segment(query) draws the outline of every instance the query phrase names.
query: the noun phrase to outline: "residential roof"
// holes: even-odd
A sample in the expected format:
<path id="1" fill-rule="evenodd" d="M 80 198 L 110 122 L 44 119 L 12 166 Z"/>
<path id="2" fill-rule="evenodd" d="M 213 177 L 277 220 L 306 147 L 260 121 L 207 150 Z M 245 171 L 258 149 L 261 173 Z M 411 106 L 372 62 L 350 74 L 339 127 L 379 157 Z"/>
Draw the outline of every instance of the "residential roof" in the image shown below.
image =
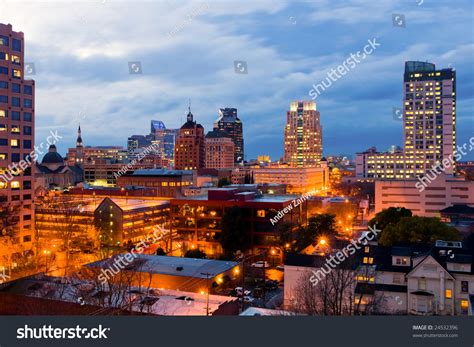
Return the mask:
<path id="1" fill-rule="evenodd" d="M 453 205 L 448 207 L 441 210 L 440 209 L 440 213 L 447 214 L 474 214 L 474 207 L 464 204 L 455 204 Z"/>

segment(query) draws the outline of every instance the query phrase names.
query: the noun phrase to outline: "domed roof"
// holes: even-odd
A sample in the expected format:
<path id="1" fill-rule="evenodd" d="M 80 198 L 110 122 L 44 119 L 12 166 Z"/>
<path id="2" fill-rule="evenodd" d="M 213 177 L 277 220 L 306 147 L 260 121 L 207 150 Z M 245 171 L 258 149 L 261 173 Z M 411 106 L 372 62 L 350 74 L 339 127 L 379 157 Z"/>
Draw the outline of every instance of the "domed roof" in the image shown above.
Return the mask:
<path id="1" fill-rule="evenodd" d="M 43 166 L 45 164 L 54 164 L 58 163 L 63 164 L 64 162 L 64 160 L 61 155 L 57 153 L 57 150 L 55 145 L 50 145 L 48 153 L 43 157 L 42 162 Z"/>

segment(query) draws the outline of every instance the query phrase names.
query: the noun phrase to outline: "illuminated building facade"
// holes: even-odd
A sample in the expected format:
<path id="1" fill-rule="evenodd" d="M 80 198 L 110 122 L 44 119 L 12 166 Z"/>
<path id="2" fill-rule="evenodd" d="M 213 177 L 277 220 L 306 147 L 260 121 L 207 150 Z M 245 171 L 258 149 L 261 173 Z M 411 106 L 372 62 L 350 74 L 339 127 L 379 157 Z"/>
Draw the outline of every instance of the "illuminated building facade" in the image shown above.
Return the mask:
<path id="1" fill-rule="evenodd" d="M 304 167 L 319 166 L 319 163 L 322 158 L 322 128 L 320 124 L 320 113 L 316 109 L 316 103 L 312 101 L 298 101 L 290 103 L 290 109 L 287 113 L 287 118 L 284 133 L 284 161 L 292 167 Z"/>
<path id="2" fill-rule="evenodd" d="M 200 169 L 205 167 L 205 144 L 204 129 L 202 125 L 193 120 L 193 115 L 190 109 L 187 116 L 187 122 L 180 128 L 178 138 L 177 136 L 175 147 L 175 169 L 180 170 L 191 170 Z"/>
<path id="3" fill-rule="evenodd" d="M 127 187 L 131 186 L 136 187 L 141 187 L 152 188 L 156 190 L 156 195 L 163 197 L 177 197 L 181 196 L 184 188 L 193 185 L 193 172 L 185 170 L 148 169 L 140 169 L 142 170 L 137 170 L 132 173 L 123 175 L 117 179 L 117 185 L 120 187 Z"/>
<path id="4" fill-rule="evenodd" d="M 243 125 L 241 121 L 238 117 L 236 108 L 219 108 L 219 114 L 218 118 L 214 124 L 214 130 L 219 130 L 227 132 L 231 138 L 235 146 L 234 161 L 236 163 L 240 163 L 244 161 L 244 146 L 243 129 Z"/>
<path id="5" fill-rule="evenodd" d="M 207 133 L 205 140 L 205 154 L 206 158 L 205 167 L 208 168 L 220 169 L 221 168 L 234 168 L 234 161 L 235 145 L 232 139 L 225 131 L 218 130 L 214 130 Z"/>
<path id="6" fill-rule="evenodd" d="M 34 162 L 33 154 L 41 155 L 43 151 L 34 149 L 35 140 L 34 133 L 35 109 L 35 81 L 24 79 L 25 69 L 24 54 L 25 50 L 24 33 L 13 31 L 12 25 L 0 24 L 0 175 L 0 211 L 16 211 L 14 216 L 8 216 L 8 226 L 3 225 L 0 234 L 0 269 L 14 267 L 16 263 L 15 259 L 32 250 L 34 239 L 34 210 L 33 205 L 34 183 Z"/>
<path id="7" fill-rule="evenodd" d="M 455 171 L 456 129 L 456 72 L 451 68 L 436 70 L 435 65 L 427 62 L 407 61 L 405 65 L 403 92 L 404 93 L 403 122 L 404 146 L 403 150 L 390 153 L 379 153 L 372 149 L 362 153 L 357 153 L 356 160 L 356 177 L 392 179 L 409 179 L 424 175 L 439 162 L 448 159 L 451 163 L 444 172 L 452 175 Z"/>
<path id="8" fill-rule="evenodd" d="M 288 222 L 294 227 L 306 223 L 307 200 L 295 207 L 293 201 L 298 196 L 290 195 L 261 195 L 255 187 L 209 188 L 207 195 L 194 197 L 171 199 L 171 231 L 184 252 L 190 249 L 199 249 L 203 251 L 210 257 L 217 257 L 223 253 L 222 247 L 216 238 L 221 231 L 221 221 L 227 210 L 235 206 L 241 207 L 245 227 L 251 244 L 250 251 L 258 255 L 264 249 L 269 249 L 271 244 L 278 240 L 277 228 L 279 223 Z M 289 205 L 293 206 L 275 225 L 269 220 L 275 217 L 279 212 Z M 279 253 L 274 255 L 280 257 Z"/>
<path id="9" fill-rule="evenodd" d="M 321 195 L 329 186 L 329 172 L 327 167 L 306 167 L 302 168 L 296 167 L 260 167 L 256 168 L 252 168 L 253 179 L 254 183 L 258 184 L 271 183 L 287 185 L 288 194 L 300 194 L 313 191 L 320 191 Z"/>

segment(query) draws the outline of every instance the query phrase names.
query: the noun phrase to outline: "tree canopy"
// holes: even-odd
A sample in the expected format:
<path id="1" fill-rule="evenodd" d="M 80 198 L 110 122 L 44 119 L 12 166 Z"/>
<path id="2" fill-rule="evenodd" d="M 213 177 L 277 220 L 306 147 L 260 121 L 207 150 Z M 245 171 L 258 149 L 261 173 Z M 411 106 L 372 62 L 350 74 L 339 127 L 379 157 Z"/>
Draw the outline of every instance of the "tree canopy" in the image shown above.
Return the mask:
<path id="1" fill-rule="evenodd" d="M 411 217 L 403 217 L 395 224 L 388 224 L 382 231 L 379 241 L 380 245 L 389 246 L 399 243 L 433 243 L 437 240 L 454 241 L 460 239 L 460 233 L 454 228 L 449 226 L 442 222 L 438 218 L 432 217 L 422 217 L 415 216 Z"/>
<path id="2" fill-rule="evenodd" d="M 374 218 L 369 221 L 369 226 L 374 226 L 375 224 L 378 229 L 383 230 L 389 225 L 391 224 L 393 225 L 399 222 L 401 218 L 406 217 L 412 217 L 412 211 L 403 207 L 399 208 L 394 207 L 390 207 L 390 208 L 382 210 L 382 211 L 377 213 Z"/>
<path id="3" fill-rule="evenodd" d="M 250 234 L 244 221 L 243 211 L 239 206 L 234 206 L 226 210 L 221 221 L 221 233 L 216 237 L 227 255 L 232 255 L 239 250 L 243 252 L 250 247 Z"/>

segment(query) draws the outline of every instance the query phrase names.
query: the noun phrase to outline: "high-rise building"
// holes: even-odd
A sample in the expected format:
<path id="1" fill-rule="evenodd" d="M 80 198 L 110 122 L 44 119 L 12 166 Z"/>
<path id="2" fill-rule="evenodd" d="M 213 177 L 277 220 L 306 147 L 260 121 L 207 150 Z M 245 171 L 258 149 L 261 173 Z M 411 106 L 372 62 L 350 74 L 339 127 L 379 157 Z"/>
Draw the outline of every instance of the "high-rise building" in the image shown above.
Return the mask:
<path id="1" fill-rule="evenodd" d="M 189 107 L 186 124 L 185 122 L 180 129 L 175 145 L 175 169 L 180 170 L 191 170 L 203 168 L 205 167 L 205 148 L 204 129 L 202 125 L 193 120 L 193 115 Z"/>
<path id="2" fill-rule="evenodd" d="M 312 101 L 299 101 L 290 103 L 290 109 L 287 113 L 287 119 L 284 134 L 284 161 L 293 167 L 311 167 L 318 166 L 322 156 L 322 128 L 320 124 L 320 113 L 316 109 L 316 103 Z"/>
<path id="3" fill-rule="evenodd" d="M 422 175 L 439 161 L 440 163 L 445 158 L 452 157 L 456 146 L 456 114 L 455 110 L 456 98 L 456 72 L 451 68 L 436 70 L 434 63 L 409 61 L 405 63 L 404 84 L 404 110 L 403 114 L 404 132 L 404 147 L 407 160 L 405 171 L 411 174 Z M 444 172 L 451 175 L 454 171 L 454 164 Z"/>
<path id="4" fill-rule="evenodd" d="M 34 127 L 35 81 L 24 79 L 25 64 L 24 59 L 25 46 L 23 33 L 13 31 L 11 24 L 0 24 L 0 185 L 0 211 L 2 218 L 0 228 L 0 269 L 15 267 L 14 255 L 22 255 L 32 250 L 35 236 L 33 199 L 34 189 L 34 161 L 36 156 L 42 154 L 41 149 L 36 153 L 34 147 Z"/>
<path id="5" fill-rule="evenodd" d="M 405 65 L 403 88 L 404 97 L 403 122 L 404 147 L 402 151 L 382 152 L 377 152 L 373 149 L 356 154 L 356 176 L 362 178 L 403 179 L 410 179 L 425 175 L 429 171 L 444 160 L 449 160 L 451 165 L 442 164 L 445 168 L 444 173 L 449 175 L 455 173 L 456 127 L 456 72 L 451 68 L 436 70 L 434 64 L 426 62 L 408 61 Z"/>
<path id="6" fill-rule="evenodd" d="M 237 117 L 237 108 L 220 108 L 219 111 L 218 118 L 214 124 L 214 130 L 222 130 L 228 133 L 233 141 L 235 146 L 235 150 L 234 159 L 235 163 L 240 163 L 244 161 L 244 147 L 243 130 L 243 126 L 241 120 Z"/>
<path id="7" fill-rule="evenodd" d="M 207 168 L 221 169 L 224 168 L 234 168 L 234 161 L 235 145 L 231 137 L 225 131 L 219 130 L 214 130 L 209 132 L 208 132 L 205 138 L 205 159 L 206 157 L 205 166 Z"/>

